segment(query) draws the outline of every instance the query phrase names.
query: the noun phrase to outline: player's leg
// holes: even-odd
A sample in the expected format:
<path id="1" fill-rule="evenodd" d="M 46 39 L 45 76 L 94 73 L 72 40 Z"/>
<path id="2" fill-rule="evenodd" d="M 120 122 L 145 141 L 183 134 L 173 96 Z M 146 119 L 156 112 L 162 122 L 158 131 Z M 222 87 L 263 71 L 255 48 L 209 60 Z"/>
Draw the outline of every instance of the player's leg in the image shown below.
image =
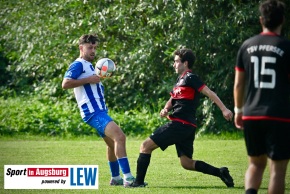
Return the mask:
<path id="1" fill-rule="evenodd" d="M 274 193 L 284 193 L 285 191 L 285 181 L 287 169 L 287 166 L 289 162 L 290 156 L 290 132 L 289 128 L 290 128 L 289 123 L 285 122 L 273 122 L 271 129 L 269 131 L 267 138 L 267 154 L 270 159 L 269 161 L 270 171 L 270 179 L 268 188 L 268 192 L 269 194 Z"/>
<path id="2" fill-rule="evenodd" d="M 112 139 L 114 143 L 114 147 L 115 155 L 118 161 L 119 165 L 120 166 L 124 176 L 124 186 L 127 186 L 132 183 L 135 178 L 132 176 L 129 163 L 127 156 L 126 149 L 126 137 L 122 130 L 120 128 L 114 121 L 110 121 L 107 125 L 105 129 L 105 135 L 111 139 Z"/>
<path id="3" fill-rule="evenodd" d="M 151 154 L 158 146 L 153 142 L 151 138 L 148 137 L 141 145 L 140 147 L 140 151 L 139 156 L 137 160 L 136 177 L 136 179 L 133 186 L 132 184 L 132 187 L 142 187 L 146 186 L 146 183 L 144 182 L 148 167 L 149 167 L 150 162 L 151 158 Z"/>
<path id="4" fill-rule="evenodd" d="M 185 155 L 181 155 L 183 156 L 180 156 L 180 161 L 181 165 L 184 169 L 189 170 L 200 172 L 221 178 L 221 179 L 227 186 L 228 187 L 233 187 L 234 185 L 233 179 L 229 173 L 229 171 L 226 167 L 218 168 L 211 165 L 203 161 L 198 160 L 194 160 L 190 158 Z"/>
<path id="5" fill-rule="evenodd" d="M 286 175 L 287 167 L 289 160 L 270 160 L 269 164 L 270 168 L 270 179 L 268 189 L 268 194 L 283 194 L 285 191 L 285 179 Z"/>
<path id="6" fill-rule="evenodd" d="M 151 158 L 151 154 L 155 149 L 159 147 L 164 151 L 168 146 L 173 144 L 173 139 L 174 134 L 172 134 L 172 130 L 177 126 L 171 122 L 168 123 L 156 129 L 151 136 L 146 139 L 141 145 L 140 148 L 140 153 L 137 162 L 136 178 L 135 182 L 130 186 L 133 187 L 142 187 L 146 186 L 147 183 L 144 182 L 148 167 L 149 167 L 150 162 Z"/>
<path id="7" fill-rule="evenodd" d="M 126 137 L 122 130 L 120 128 L 114 121 L 110 121 L 107 125 L 105 129 L 105 135 L 111 139 L 112 139 L 114 143 L 114 147 L 115 155 L 117 158 L 122 158 L 127 156 L 126 149 Z"/>
<path id="8" fill-rule="evenodd" d="M 111 138 L 107 137 L 103 137 L 104 140 L 107 145 L 107 156 L 108 164 L 110 168 L 111 176 L 110 185 L 123 185 L 123 180 L 120 175 L 119 164 L 115 155 L 114 148 L 114 142 Z"/>
<path id="9" fill-rule="evenodd" d="M 134 178 L 131 173 L 129 164 L 126 152 L 126 139 L 125 135 L 118 125 L 114 122 L 110 116 L 105 112 L 100 112 L 98 113 L 93 115 L 87 123 L 88 124 L 97 130 L 98 134 L 103 138 L 107 145 L 107 152 L 108 156 L 106 157 L 110 158 L 109 161 L 114 161 L 115 159 L 116 158 L 125 178 L 124 185 L 126 181 L 126 180 L 130 181 L 132 179 L 131 183 L 134 179 Z M 116 163 L 114 163 L 112 168 L 118 168 L 116 167 Z M 113 153 L 113 151 L 115 156 L 114 158 Z"/>
<path id="10" fill-rule="evenodd" d="M 245 141 L 248 157 L 248 167 L 245 174 L 245 188 L 246 194 L 252 194 L 257 193 L 260 187 L 263 176 L 263 174 L 267 164 L 267 154 L 266 156 L 267 150 L 265 143 L 267 132 L 271 124 L 265 121 L 261 120 L 244 120 L 244 135 Z"/>
<path id="11" fill-rule="evenodd" d="M 245 174 L 245 190 L 253 190 L 258 191 L 258 190 L 260 187 L 263 176 L 264 171 L 267 164 L 267 157 L 266 155 L 262 155 L 260 156 L 249 156 L 249 161 L 248 168 Z"/>

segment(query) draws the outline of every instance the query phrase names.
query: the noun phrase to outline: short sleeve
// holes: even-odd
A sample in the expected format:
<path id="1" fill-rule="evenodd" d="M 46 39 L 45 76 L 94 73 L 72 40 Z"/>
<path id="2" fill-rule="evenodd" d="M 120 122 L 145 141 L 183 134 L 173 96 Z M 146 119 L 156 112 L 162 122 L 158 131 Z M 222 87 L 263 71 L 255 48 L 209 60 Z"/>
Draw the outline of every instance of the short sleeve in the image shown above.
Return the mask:
<path id="1" fill-rule="evenodd" d="M 69 68 L 66 72 L 64 76 L 64 78 L 77 79 L 83 72 L 83 66 L 81 62 L 77 61 L 76 61 L 72 63 Z"/>
<path id="2" fill-rule="evenodd" d="M 196 90 L 200 92 L 205 86 L 204 82 L 196 75 L 194 74 L 192 74 L 188 76 L 186 80 L 187 84 Z"/>

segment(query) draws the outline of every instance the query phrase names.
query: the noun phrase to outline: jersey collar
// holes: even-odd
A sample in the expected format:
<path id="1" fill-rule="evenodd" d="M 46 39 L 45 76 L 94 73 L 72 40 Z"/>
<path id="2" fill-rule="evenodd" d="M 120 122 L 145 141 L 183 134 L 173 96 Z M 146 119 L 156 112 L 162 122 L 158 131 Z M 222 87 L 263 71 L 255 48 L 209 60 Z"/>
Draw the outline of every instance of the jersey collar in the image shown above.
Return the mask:
<path id="1" fill-rule="evenodd" d="M 184 72 L 180 77 L 181 79 L 186 73 L 191 72 L 192 72 L 192 70 L 188 70 Z"/>
<path id="2" fill-rule="evenodd" d="M 277 33 L 268 31 L 269 32 L 262 32 L 259 34 L 264 35 L 275 36 L 279 36 Z"/>

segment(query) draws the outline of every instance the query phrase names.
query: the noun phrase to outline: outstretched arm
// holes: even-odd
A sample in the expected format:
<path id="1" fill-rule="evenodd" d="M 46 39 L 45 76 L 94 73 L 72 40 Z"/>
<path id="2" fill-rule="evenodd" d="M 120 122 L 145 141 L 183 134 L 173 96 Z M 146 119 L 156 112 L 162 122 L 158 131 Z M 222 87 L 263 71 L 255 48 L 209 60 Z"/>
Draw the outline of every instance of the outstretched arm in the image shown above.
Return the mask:
<path id="1" fill-rule="evenodd" d="M 215 93 L 206 86 L 201 90 L 201 94 L 202 93 L 207 96 L 213 101 L 214 101 L 217 106 L 219 107 L 222 112 L 225 119 L 229 121 L 230 120 L 232 119 L 233 115 L 233 113 L 228 109 L 226 107 L 220 99 L 216 94 L 217 93 Z"/>

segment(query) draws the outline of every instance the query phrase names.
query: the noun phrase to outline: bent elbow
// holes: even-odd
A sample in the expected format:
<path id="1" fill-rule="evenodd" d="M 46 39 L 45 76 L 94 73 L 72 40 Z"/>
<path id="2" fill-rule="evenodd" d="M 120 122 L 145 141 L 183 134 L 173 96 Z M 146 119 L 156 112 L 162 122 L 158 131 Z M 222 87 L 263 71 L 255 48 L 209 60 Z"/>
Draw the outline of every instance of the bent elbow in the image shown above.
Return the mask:
<path id="1" fill-rule="evenodd" d="M 64 80 L 63 79 L 62 85 L 62 89 L 69 89 L 68 83 Z"/>

